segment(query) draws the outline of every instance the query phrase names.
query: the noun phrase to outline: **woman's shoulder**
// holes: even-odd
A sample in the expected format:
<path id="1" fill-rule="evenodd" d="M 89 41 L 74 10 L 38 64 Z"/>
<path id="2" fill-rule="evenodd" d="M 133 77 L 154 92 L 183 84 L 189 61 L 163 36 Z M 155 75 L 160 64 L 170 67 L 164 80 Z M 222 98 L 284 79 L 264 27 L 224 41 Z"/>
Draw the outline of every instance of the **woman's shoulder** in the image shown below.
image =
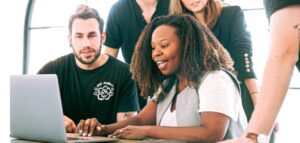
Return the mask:
<path id="1" fill-rule="evenodd" d="M 213 71 L 206 73 L 206 78 L 211 78 L 209 79 L 216 78 L 217 79 L 221 77 L 229 77 L 229 75 L 223 70 L 215 70 L 217 71 Z"/>
<path id="2" fill-rule="evenodd" d="M 231 5 L 233 6 L 226 6 L 222 7 L 222 14 L 226 14 L 238 12 L 242 11 L 242 8 L 241 7 L 236 5 Z"/>
<path id="3" fill-rule="evenodd" d="M 235 17 L 235 15 L 237 15 L 239 13 L 243 13 L 243 11 L 240 6 L 224 6 L 222 9 L 221 14 L 219 18 L 222 19 L 226 20 L 227 19 L 230 17 Z"/>
<path id="4" fill-rule="evenodd" d="M 111 12 L 118 13 L 123 13 L 127 11 L 130 7 L 132 5 L 133 5 L 131 0 L 120 0 L 118 1 L 112 5 L 111 9 L 110 10 Z"/>

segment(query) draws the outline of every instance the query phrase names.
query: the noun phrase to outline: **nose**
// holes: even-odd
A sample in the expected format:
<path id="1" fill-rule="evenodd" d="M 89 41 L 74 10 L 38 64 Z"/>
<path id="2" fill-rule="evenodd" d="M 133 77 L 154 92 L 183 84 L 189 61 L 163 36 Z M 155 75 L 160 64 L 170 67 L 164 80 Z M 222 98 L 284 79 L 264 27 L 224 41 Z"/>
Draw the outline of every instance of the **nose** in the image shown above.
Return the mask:
<path id="1" fill-rule="evenodd" d="M 87 38 L 83 38 L 82 45 L 84 47 L 89 47 L 90 46 L 90 42 L 89 38 L 85 37 Z"/>
<path id="2" fill-rule="evenodd" d="M 155 48 L 152 52 L 152 56 L 153 60 L 157 57 L 161 56 L 162 55 L 162 51 L 158 48 Z"/>

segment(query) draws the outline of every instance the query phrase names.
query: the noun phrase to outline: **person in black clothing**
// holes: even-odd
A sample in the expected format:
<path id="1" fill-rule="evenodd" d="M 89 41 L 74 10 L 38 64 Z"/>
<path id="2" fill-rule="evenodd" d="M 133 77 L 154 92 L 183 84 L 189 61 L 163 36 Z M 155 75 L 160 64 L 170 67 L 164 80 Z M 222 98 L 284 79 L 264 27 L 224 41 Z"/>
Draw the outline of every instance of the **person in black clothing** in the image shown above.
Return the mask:
<path id="1" fill-rule="evenodd" d="M 121 48 L 123 56 L 125 62 L 130 64 L 134 49 L 136 43 L 141 33 L 144 28 L 150 21 L 158 16 L 164 15 L 168 15 L 169 1 L 171 0 L 120 0 L 113 5 L 109 13 L 106 29 L 107 38 L 104 44 L 107 48 L 105 49 L 105 53 L 109 54 L 115 57 L 118 55 L 119 48 Z"/>
<path id="2" fill-rule="evenodd" d="M 289 85 L 295 65 L 297 65 L 298 70 L 300 71 L 300 60 L 299 62 L 300 54 L 300 0 L 264 0 L 265 7 L 266 13 L 270 22 L 270 50 L 267 62 L 264 70 L 262 87 L 261 90 L 256 107 L 254 111 L 245 134 L 242 138 L 235 140 L 230 140 L 223 143 L 254 143 L 258 142 L 261 143 L 263 138 L 267 140 L 268 136 L 274 125 L 277 116 L 281 106 L 285 98 Z"/>
<path id="3" fill-rule="evenodd" d="M 169 2 L 171 0 L 120 0 L 113 5 L 111 9 L 109 14 L 107 23 L 106 30 L 107 37 L 104 43 L 106 48 L 104 52 L 117 58 L 119 49 L 121 48 L 123 56 L 125 62 L 130 64 L 136 42 L 137 42 L 140 35 L 145 26 L 153 19 L 159 16 L 168 14 Z M 146 105 L 146 100 L 139 96 L 139 102 L 141 109 Z"/>
<path id="4" fill-rule="evenodd" d="M 129 71 L 129 65 L 122 62 L 110 56 L 100 53 L 102 41 L 106 40 L 103 31 L 103 27 L 104 23 L 98 14 L 96 10 L 84 5 L 80 5 L 77 9 L 76 13 L 71 16 L 69 22 L 69 43 L 73 51 L 73 53 L 68 54 L 46 64 L 38 73 L 41 74 L 56 74 L 59 80 L 60 89 L 64 115 L 65 125 L 67 132 L 75 132 L 77 129 L 76 124 L 80 122 L 89 122 L 84 119 L 93 118 L 102 123 L 114 123 L 135 115 L 139 109 L 136 83 L 131 79 L 131 75 Z"/>

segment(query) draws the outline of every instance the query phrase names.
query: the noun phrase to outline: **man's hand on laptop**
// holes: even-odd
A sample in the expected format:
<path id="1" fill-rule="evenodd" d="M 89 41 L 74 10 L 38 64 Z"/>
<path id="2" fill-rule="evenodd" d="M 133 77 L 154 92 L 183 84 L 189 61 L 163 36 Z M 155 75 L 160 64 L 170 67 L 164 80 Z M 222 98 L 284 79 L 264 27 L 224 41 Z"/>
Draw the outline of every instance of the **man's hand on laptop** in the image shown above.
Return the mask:
<path id="1" fill-rule="evenodd" d="M 80 120 L 79 124 L 77 126 L 78 131 L 81 136 L 85 136 L 100 135 L 104 135 L 106 132 L 106 126 L 101 124 L 101 122 L 100 124 L 96 118 L 90 118 L 85 120 Z"/>
<path id="2" fill-rule="evenodd" d="M 75 123 L 72 121 L 74 120 L 72 120 L 66 116 L 64 116 L 64 118 L 65 128 L 68 133 L 72 133 L 76 132 L 77 129 Z"/>

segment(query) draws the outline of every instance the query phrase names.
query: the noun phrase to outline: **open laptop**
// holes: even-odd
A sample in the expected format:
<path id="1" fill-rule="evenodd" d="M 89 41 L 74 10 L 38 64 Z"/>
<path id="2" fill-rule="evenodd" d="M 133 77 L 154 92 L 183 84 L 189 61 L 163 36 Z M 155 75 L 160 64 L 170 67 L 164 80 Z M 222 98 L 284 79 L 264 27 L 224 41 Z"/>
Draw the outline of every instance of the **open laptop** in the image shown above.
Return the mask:
<path id="1" fill-rule="evenodd" d="M 44 75 L 11 75 L 10 80 L 10 125 L 11 137 L 21 139 L 41 141 L 50 142 L 111 142 L 119 140 L 115 138 L 101 137 L 82 137 L 77 134 L 67 134 L 65 129 L 60 95 L 58 81 L 57 76 L 53 74 Z"/>

